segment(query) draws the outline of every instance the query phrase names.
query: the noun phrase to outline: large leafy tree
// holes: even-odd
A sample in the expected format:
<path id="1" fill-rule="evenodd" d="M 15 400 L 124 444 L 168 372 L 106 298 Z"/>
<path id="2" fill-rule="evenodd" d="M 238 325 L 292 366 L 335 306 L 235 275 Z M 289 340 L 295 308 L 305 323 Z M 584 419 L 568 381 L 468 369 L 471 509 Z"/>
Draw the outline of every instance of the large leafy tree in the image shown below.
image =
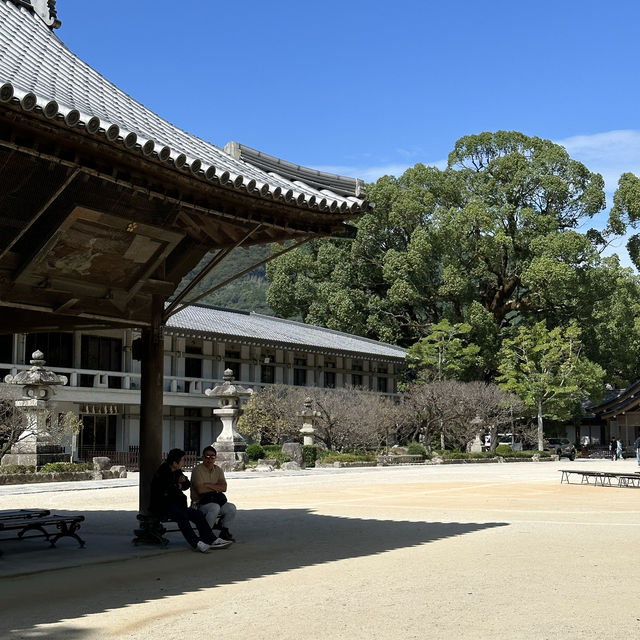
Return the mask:
<path id="1" fill-rule="evenodd" d="M 584 397 L 598 399 L 602 393 L 604 373 L 603 368 L 584 357 L 580 329 L 573 323 L 566 328 L 558 327 L 549 330 L 543 320 L 531 327 L 521 326 L 514 337 L 504 341 L 499 355 L 500 363 L 498 380 L 502 388 L 517 395 L 537 418 L 538 430 L 538 448 L 542 451 L 544 440 L 544 418 L 567 419 L 576 414 Z"/>
<path id="2" fill-rule="evenodd" d="M 441 295 L 464 305 L 476 299 L 491 315 L 498 326 L 508 323 L 519 314 L 537 310 L 547 297 L 551 283 L 534 276 L 541 271 L 545 272 L 552 261 L 558 268 L 553 280 L 568 277 L 575 290 L 579 283 L 579 274 L 595 257 L 589 242 L 579 243 L 578 234 L 568 232 L 605 207 L 602 177 L 589 171 L 583 164 L 571 159 L 564 148 L 549 141 L 515 132 L 498 132 L 462 137 L 449 156 L 449 171 L 455 171 L 461 191 L 461 206 L 439 209 L 437 229 L 446 245 L 443 257 L 443 280 L 440 290 Z"/>
<path id="3" fill-rule="evenodd" d="M 450 204 L 457 198 L 459 190 L 451 184 L 452 174 L 418 164 L 398 178 L 385 176 L 369 187 L 368 196 L 377 206 L 357 221 L 357 235 L 353 241 L 337 240 L 316 241 L 308 246 L 291 252 L 268 265 L 267 274 L 269 281 L 268 302 L 278 315 L 302 317 L 305 321 L 385 341 L 409 345 L 424 334 L 428 326 L 442 317 L 443 309 L 438 293 L 441 267 L 441 253 L 438 236 L 433 233 L 432 223 L 435 210 L 443 202 Z"/>
<path id="4" fill-rule="evenodd" d="M 640 218 L 640 182 L 630 174 L 620 184 L 609 228 L 602 232 L 587 230 L 590 218 L 605 207 L 602 177 L 569 157 L 564 148 L 549 141 L 515 132 L 501 131 L 463 137 L 456 144 L 445 170 L 417 165 L 398 178 L 385 176 L 369 187 L 369 195 L 376 208 L 358 220 L 355 240 L 324 240 L 286 255 L 269 265 L 269 303 L 277 314 L 409 347 L 432 333 L 434 326 L 443 321 L 471 327 L 464 341 L 478 346 L 483 379 L 493 378 L 499 362 L 496 356 L 505 337 L 512 334 L 514 327 L 546 320 L 549 329 L 575 321 L 583 331 L 584 349 L 589 358 L 605 367 L 611 383 L 626 384 L 639 375 L 640 325 L 640 284 L 637 277 L 613 258 L 602 259 L 601 253 L 607 242 Z M 448 377 L 467 379 L 465 372 Z"/>

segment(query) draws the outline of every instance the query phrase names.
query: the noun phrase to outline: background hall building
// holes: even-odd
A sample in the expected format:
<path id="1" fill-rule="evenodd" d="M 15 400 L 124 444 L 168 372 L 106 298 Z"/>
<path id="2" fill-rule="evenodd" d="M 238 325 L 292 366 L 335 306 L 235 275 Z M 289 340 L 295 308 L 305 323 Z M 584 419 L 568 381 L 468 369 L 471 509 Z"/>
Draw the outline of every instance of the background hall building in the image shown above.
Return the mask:
<path id="1" fill-rule="evenodd" d="M 255 390 L 274 384 L 328 388 L 356 386 L 378 394 L 392 396 L 396 394 L 398 378 L 404 368 L 405 350 L 399 347 L 340 332 L 259 314 L 200 306 L 190 306 L 170 318 L 164 332 L 164 400 L 162 434 L 163 452 L 175 447 L 196 451 L 216 440 L 222 424 L 211 414 L 215 402 L 203 392 L 223 382 L 224 369 L 231 369 L 237 382 Z M 0 335 L 0 378 L 30 367 L 31 354 L 38 349 L 44 353 L 47 367 L 69 378 L 68 386 L 56 388 L 56 402 L 61 411 L 73 411 L 83 421 L 83 428 L 72 446 L 74 458 L 82 460 L 95 451 L 135 451 L 139 444 L 140 391 L 140 365 L 135 342 L 140 334 L 136 329 L 98 330 Z"/>

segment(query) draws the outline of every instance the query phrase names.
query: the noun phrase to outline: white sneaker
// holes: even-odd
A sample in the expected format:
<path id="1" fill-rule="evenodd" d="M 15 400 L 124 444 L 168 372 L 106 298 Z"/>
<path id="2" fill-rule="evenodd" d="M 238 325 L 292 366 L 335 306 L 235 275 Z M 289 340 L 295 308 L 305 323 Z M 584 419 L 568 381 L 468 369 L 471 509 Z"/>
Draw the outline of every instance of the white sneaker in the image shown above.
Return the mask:
<path id="1" fill-rule="evenodd" d="M 210 549 L 210 545 L 201 540 L 197 542 L 197 550 L 203 553 L 207 553 Z"/>
<path id="2" fill-rule="evenodd" d="M 233 543 L 230 541 L 228 541 L 221 538 L 217 538 L 210 546 L 211 549 L 221 549 L 228 548 Z"/>

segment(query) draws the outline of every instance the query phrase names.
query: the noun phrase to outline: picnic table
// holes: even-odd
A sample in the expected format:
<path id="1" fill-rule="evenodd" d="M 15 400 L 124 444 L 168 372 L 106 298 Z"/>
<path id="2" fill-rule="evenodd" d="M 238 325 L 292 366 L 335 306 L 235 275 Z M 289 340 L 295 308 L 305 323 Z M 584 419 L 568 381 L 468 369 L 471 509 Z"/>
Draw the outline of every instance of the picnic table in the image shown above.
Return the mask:
<path id="1" fill-rule="evenodd" d="M 561 483 L 571 483 L 570 478 L 571 474 L 580 475 L 580 484 L 590 484 L 604 486 L 611 486 L 635 488 L 640 488 L 640 472 L 632 473 L 624 473 L 577 469 L 561 469 Z"/>
<path id="2" fill-rule="evenodd" d="M 74 515 L 52 514 L 48 509 L 22 509 L 14 510 L 0 511 L 0 535 L 7 533 L 6 537 L 0 537 L 0 540 L 20 540 L 33 537 L 44 537 L 53 547 L 61 537 L 71 537 L 78 541 L 81 547 L 85 547 L 85 543 L 77 533 L 81 522 L 85 519 L 83 515 Z"/>

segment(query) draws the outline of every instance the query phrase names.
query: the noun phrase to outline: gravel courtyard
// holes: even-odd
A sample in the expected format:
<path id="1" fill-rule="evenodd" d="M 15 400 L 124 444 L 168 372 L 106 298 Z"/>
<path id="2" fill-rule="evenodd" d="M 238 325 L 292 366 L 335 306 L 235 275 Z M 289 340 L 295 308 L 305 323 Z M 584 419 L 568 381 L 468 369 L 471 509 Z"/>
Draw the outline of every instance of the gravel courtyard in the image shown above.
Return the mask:
<path id="1" fill-rule="evenodd" d="M 134 639 L 223 637 L 227 639 L 373 638 L 633 638 L 640 633 L 640 593 L 637 558 L 640 548 L 640 489 L 560 484 L 560 468 L 581 468 L 635 472 L 636 460 L 555 462 L 393 467 L 362 469 L 310 470 L 302 473 L 228 474 L 230 499 L 237 504 L 240 513 L 233 531 L 239 541 L 229 549 L 203 555 L 192 552 L 177 533 L 166 550 L 134 547 L 131 543 L 136 522 L 138 488 L 136 475 L 124 481 L 0 488 L 0 509 L 45 507 L 57 512 L 82 513 L 87 517 L 80 532 L 88 546 L 79 550 L 74 540 L 64 539 L 52 550 L 41 540 L 0 543 L 5 554 L 0 558 L 1 626 L 4 638 L 130 638 Z"/>

